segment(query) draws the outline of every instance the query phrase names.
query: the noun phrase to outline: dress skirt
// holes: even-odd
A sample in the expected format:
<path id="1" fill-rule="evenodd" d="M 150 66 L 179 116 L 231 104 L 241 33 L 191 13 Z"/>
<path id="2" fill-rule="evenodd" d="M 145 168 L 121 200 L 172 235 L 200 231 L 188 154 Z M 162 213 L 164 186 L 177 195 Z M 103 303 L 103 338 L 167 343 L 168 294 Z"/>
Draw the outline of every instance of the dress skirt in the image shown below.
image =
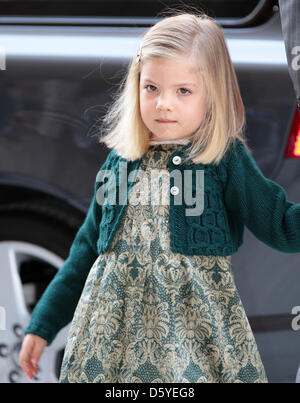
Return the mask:
<path id="1" fill-rule="evenodd" d="M 168 182 L 168 158 L 181 144 L 153 144 L 143 158 L 119 227 L 108 250 L 98 256 L 90 270 L 70 328 L 59 381 L 63 383 L 234 383 L 257 383 L 268 382 L 257 346 L 234 281 L 231 256 L 216 256 L 186 255 L 172 252 L 170 248 Z M 151 182 L 151 195 L 148 189 Z"/>

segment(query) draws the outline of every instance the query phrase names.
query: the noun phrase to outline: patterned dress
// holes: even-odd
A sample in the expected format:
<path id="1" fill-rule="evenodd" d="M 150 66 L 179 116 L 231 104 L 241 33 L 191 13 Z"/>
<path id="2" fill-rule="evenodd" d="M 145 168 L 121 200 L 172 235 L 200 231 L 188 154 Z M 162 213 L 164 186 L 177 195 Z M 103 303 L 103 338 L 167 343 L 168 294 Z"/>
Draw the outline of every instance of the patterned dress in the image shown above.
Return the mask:
<path id="1" fill-rule="evenodd" d="M 129 200 L 119 228 L 108 251 L 98 256 L 90 271 L 72 321 L 61 370 L 60 382 L 85 383 L 100 383 L 104 382 L 121 383 L 200 383 L 205 382 L 234 383 L 268 382 L 256 343 L 235 284 L 230 256 L 217 256 L 185 255 L 171 252 L 169 239 L 168 158 L 181 144 L 169 143 L 152 144 L 148 152 L 144 154 L 136 179 L 129 196 Z M 153 180 L 153 171 L 163 173 L 158 181 Z M 151 181 L 151 197 L 156 194 L 158 199 L 149 201 L 149 185 Z M 162 190 L 167 181 L 166 192 Z"/>

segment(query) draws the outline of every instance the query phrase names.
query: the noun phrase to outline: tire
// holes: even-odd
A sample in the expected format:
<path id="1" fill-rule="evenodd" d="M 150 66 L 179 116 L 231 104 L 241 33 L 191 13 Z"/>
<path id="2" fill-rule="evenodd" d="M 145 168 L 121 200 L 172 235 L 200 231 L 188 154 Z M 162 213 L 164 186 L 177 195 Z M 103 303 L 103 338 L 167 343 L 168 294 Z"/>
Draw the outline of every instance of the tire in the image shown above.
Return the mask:
<path id="1" fill-rule="evenodd" d="M 27 325 L 32 311 L 45 289 L 67 257 L 73 240 L 80 225 L 83 220 L 82 214 L 70 214 L 70 210 L 57 201 L 45 199 L 8 204 L 0 206 L 0 296 L 0 306 L 5 313 L 5 330 L 1 332 L 1 322 L 0 326 L 0 383 L 15 382 L 30 382 L 21 369 L 18 362 L 18 356 L 22 341 L 24 329 Z M 68 327 L 61 330 L 52 344 L 45 349 L 41 358 L 39 377 L 32 382 L 57 382 L 59 375 Z"/>

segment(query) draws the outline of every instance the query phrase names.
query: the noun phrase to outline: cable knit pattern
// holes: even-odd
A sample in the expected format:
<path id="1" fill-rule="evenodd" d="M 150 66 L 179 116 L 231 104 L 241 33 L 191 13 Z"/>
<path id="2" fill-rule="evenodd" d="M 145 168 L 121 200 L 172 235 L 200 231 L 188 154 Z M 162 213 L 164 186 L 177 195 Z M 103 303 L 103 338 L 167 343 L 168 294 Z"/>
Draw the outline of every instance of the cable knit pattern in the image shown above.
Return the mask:
<path id="1" fill-rule="evenodd" d="M 133 162 L 129 162 L 125 159 L 117 155 L 113 149 L 108 157 L 107 164 L 104 166 L 107 173 L 97 184 L 97 189 L 105 183 L 107 183 L 106 187 L 109 189 L 114 189 L 116 198 L 114 206 L 107 203 L 103 204 L 102 209 L 102 219 L 100 223 L 100 235 L 98 241 L 98 254 L 106 250 L 111 242 L 117 230 L 127 202 L 130 191 L 135 180 L 128 182 L 128 186 L 126 194 L 126 200 L 124 200 L 124 204 L 119 204 L 120 187 L 123 178 L 126 187 L 127 178 L 124 174 L 122 180 L 119 174 L 121 163 L 126 164 L 126 168 L 128 173 L 136 170 L 140 163 L 141 159 L 137 160 Z"/>
<path id="2" fill-rule="evenodd" d="M 169 160 L 170 170 L 176 168 L 180 170 L 183 179 L 185 170 L 190 170 L 193 172 L 192 191 L 194 197 L 196 194 L 196 179 L 195 174 L 197 170 L 204 172 L 204 209 L 201 215 L 189 216 L 186 215 L 187 204 L 183 203 L 179 205 L 174 205 L 174 198 L 171 197 L 170 211 L 171 237 L 171 247 L 174 252 L 184 253 L 188 255 L 219 255 L 224 256 L 232 254 L 236 249 L 232 242 L 230 235 L 229 226 L 224 204 L 222 202 L 223 185 L 218 174 L 216 166 L 199 164 L 196 166 L 185 164 L 176 167 L 172 162 L 172 156 Z M 183 186 L 182 196 L 183 202 L 185 199 L 184 187 Z M 175 154 L 184 157 L 184 153 L 180 151 Z M 195 204 L 190 207 L 196 207 Z M 170 186 L 173 186 L 172 181 Z"/>

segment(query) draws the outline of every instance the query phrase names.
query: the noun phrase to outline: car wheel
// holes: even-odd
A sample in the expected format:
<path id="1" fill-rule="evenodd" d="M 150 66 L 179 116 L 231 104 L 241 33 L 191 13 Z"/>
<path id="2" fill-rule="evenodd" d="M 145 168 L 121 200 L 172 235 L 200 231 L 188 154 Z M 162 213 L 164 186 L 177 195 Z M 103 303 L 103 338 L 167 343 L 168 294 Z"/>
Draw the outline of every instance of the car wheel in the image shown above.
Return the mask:
<path id="1" fill-rule="evenodd" d="M 80 216 L 71 217 L 69 212 L 57 202 L 43 199 L 10 204 L 0 207 L 0 325 L 0 383 L 19 382 L 57 382 L 59 374 L 69 325 L 60 331 L 51 345 L 46 347 L 39 362 L 40 371 L 37 378 L 32 381 L 28 379 L 20 367 L 18 358 L 23 336 L 23 332 L 29 321 L 31 312 L 47 286 L 68 255 L 69 250 L 80 222 Z"/>

